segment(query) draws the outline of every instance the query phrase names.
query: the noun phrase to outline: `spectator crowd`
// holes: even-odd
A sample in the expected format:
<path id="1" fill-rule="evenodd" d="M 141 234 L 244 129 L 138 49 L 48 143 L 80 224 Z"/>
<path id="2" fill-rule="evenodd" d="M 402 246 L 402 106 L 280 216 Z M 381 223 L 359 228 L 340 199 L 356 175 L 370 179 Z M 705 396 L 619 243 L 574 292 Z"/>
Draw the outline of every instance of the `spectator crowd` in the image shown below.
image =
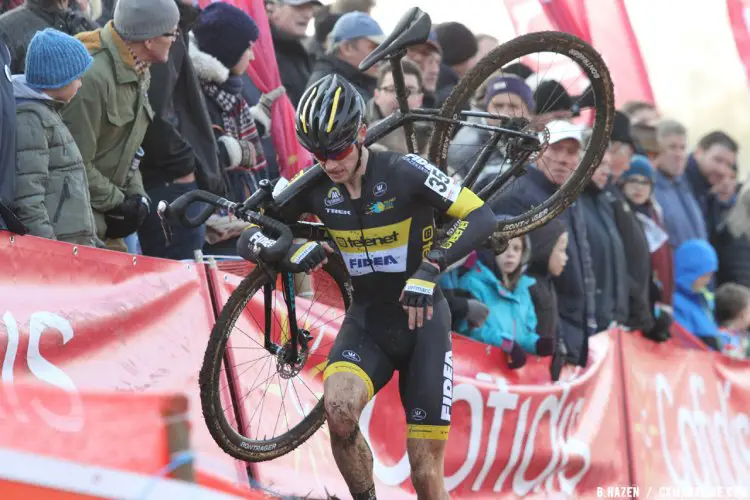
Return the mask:
<path id="1" fill-rule="evenodd" d="M 255 19 L 227 3 L 213 3 L 202 10 L 191 0 L 8 0 L 0 3 L 0 58 L 6 75 L 0 86 L 0 225 L 13 231 L 71 243 L 172 259 L 191 259 L 196 249 L 210 255 L 233 255 L 244 224 L 219 210 L 199 228 L 174 227 L 168 240 L 153 205 L 200 188 L 240 202 L 264 179 L 277 179 L 280 173 L 270 136 L 272 104 L 285 93 L 295 107 L 306 88 L 322 76 L 335 72 L 350 81 L 366 100 L 368 124 L 384 119 L 397 108 L 393 73 L 387 63 L 362 72 L 358 66 L 386 36 L 371 14 L 375 0 L 335 0 L 328 6 L 316 0 L 265 0 L 282 87 L 262 94 L 247 72 L 259 34 Z M 694 139 L 680 122 L 663 116 L 652 103 L 630 101 L 617 110 L 607 152 L 579 199 L 552 222 L 510 242 L 501 254 L 478 250 L 443 275 L 441 283 L 451 304 L 454 331 L 505 350 L 511 367 L 523 367 L 528 355 L 553 356 L 552 378 L 557 379 L 562 364 L 586 365 L 589 337 L 614 326 L 638 332 L 657 343 L 668 340 L 674 321 L 716 350 L 735 357 L 750 357 L 750 186 L 738 183 L 738 143 L 722 130 Z M 490 204 L 499 218 L 519 215 L 550 197 L 572 174 L 588 144 L 590 130 L 574 122 L 571 110 L 586 98 L 570 95 L 560 83 L 549 79 L 532 85 L 533 70 L 518 62 L 499 71 L 480 87 L 470 104 L 477 112 L 543 119 L 549 134 L 545 151 Z M 459 22 L 437 24 L 425 43 L 409 48 L 402 63 L 409 108 L 439 107 L 463 75 L 500 42 L 489 35 L 475 34 Z M 464 127 L 457 130 L 448 152 L 450 174 L 463 179 L 490 136 L 487 129 Z M 474 187 L 478 191 L 508 167 L 505 150 L 494 149 Z M 372 147 L 407 153 L 405 136 L 399 129 L 383 138 Z M 431 132 L 429 124 L 416 123 L 415 132 L 420 151 L 424 151 Z M 688 140 L 699 139 L 689 152 Z M 494 124 L 493 118 L 471 118 Z"/>

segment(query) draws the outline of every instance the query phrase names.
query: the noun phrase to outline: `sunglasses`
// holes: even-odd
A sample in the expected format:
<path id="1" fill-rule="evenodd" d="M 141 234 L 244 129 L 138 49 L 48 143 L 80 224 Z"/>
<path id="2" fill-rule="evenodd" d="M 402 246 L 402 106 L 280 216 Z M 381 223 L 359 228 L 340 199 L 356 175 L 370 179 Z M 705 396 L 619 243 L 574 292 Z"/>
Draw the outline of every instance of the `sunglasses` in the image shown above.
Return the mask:
<path id="1" fill-rule="evenodd" d="M 313 154 L 317 160 L 321 163 L 331 160 L 335 161 L 339 161 L 343 159 L 354 151 L 356 147 L 356 143 L 349 146 L 343 150 L 339 152 L 313 152 Z"/>

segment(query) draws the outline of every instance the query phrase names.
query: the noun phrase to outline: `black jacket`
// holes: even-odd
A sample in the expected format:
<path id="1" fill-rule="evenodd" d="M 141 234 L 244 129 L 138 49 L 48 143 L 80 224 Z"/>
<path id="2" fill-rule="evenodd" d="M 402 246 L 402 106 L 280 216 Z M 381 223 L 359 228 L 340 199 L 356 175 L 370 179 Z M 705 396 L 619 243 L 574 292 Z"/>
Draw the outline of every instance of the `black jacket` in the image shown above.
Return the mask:
<path id="1" fill-rule="evenodd" d="M 366 102 L 370 100 L 373 96 L 377 83 L 376 79 L 362 72 L 357 68 L 338 58 L 333 55 L 326 55 L 317 60 L 306 87 L 310 87 L 314 83 L 325 75 L 334 74 L 340 75 L 350 82 L 360 93 Z"/>
<path id="2" fill-rule="evenodd" d="M 720 201 L 711 191 L 712 187 L 700 171 L 696 159 L 692 153 L 688 158 L 684 176 L 687 181 L 696 200 L 701 210 L 709 239 L 713 237 L 721 223 L 723 209 Z"/>
<path id="3" fill-rule="evenodd" d="M 605 331 L 613 321 L 624 325 L 628 317 L 628 287 L 627 266 L 624 246 L 616 226 L 610 195 L 590 182 L 580 197 L 585 216 L 587 238 L 591 252 L 591 258 L 595 281 L 595 299 L 597 331 Z"/>
<path id="4" fill-rule="evenodd" d="M 16 110 L 13 87 L 10 77 L 10 69 L 11 59 L 8 51 L 4 44 L 0 41 L 0 62 L 2 73 L 0 77 L 0 202 L 9 207 L 11 203 L 15 198 L 16 182 Z"/>
<path id="5" fill-rule="evenodd" d="M 588 359 L 588 337 L 596 331 L 594 296 L 594 280 L 591 264 L 591 256 L 587 239 L 584 217 L 580 203 L 574 203 L 558 217 L 565 225 L 569 236 L 568 253 L 569 259 L 563 274 L 553 280 L 557 294 L 561 330 L 567 349 L 570 362 L 585 366 Z M 493 203 L 491 207 L 496 214 L 518 215 L 543 202 L 555 193 L 559 187 L 553 185 L 538 168 L 529 168 L 526 174 L 515 180 Z"/>
<path id="6" fill-rule="evenodd" d="M 625 325 L 632 329 L 647 332 L 653 328 L 655 321 L 653 307 L 656 298 L 652 292 L 656 286 L 653 280 L 653 270 L 649 246 L 641 224 L 636 214 L 618 188 L 610 187 L 608 191 L 615 221 L 619 234 L 626 251 L 626 264 L 628 279 L 628 318 Z"/>
<path id="7" fill-rule="evenodd" d="M 148 189 L 158 183 L 166 183 L 195 172 L 198 187 L 221 195 L 225 193 L 225 181 L 218 163 L 217 147 L 211 123 L 201 89 L 187 50 L 187 38 L 191 25 L 197 18 L 199 11 L 178 1 L 181 14 L 180 27 L 181 34 L 171 47 L 168 63 L 152 65 L 149 100 L 155 114 L 143 142 L 145 154 L 141 164 L 144 186 Z"/>
<path id="8" fill-rule="evenodd" d="M 287 35 L 271 25 L 271 31 L 276 58 L 282 84 L 286 88 L 286 92 L 294 107 L 296 108 L 307 86 L 312 72 L 313 60 L 301 41 L 297 38 Z"/>
<path id="9" fill-rule="evenodd" d="M 75 35 L 82 32 L 96 30 L 98 26 L 79 12 L 69 9 L 63 10 L 57 9 L 51 10 L 43 9 L 43 0 L 26 0 L 24 5 L 0 15 L 0 37 L 6 44 L 10 52 L 12 61 L 11 68 L 13 74 L 24 74 L 26 52 L 30 42 L 36 32 L 49 27 L 62 31 L 70 35 Z"/>
<path id="10" fill-rule="evenodd" d="M 725 218 L 732 209 L 724 204 L 720 213 L 721 221 L 712 237 L 711 242 L 717 253 L 719 261 L 719 267 L 716 276 L 716 286 L 731 282 L 750 287 L 750 239 L 744 235 L 735 237 L 726 226 Z M 742 188 L 738 185 L 738 192 Z"/>

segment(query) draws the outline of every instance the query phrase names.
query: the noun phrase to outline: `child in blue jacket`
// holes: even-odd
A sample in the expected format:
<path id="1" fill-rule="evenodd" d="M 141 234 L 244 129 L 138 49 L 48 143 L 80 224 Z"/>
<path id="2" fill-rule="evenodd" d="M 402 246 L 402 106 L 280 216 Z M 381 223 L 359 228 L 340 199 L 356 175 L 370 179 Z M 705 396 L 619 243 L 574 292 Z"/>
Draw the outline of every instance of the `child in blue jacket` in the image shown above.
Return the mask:
<path id="1" fill-rule="evenodd" d="M 468 291 L 474 297 L 489 307 L 489 314 L 482 327 L 470 329 L 469 334 L 474 339 L 499 347 L 509 354 L 509 364 L 511 368 L 518 368 L 525 363 L 525 352 L 536 354 L 539 337 L 536 331 L 537 319 L 529 289 L 536 281 L 522 272 L 529 259 L 530 249 L 527 238 L 516 238 L 508 241 L 508 248 L 501 254 L 495 257 L 490 253 L 479 253 L 479 258 L 472 269 L 462 275 L 458 283 L 461 288 Z"/>
<path id="2" fill-rule="evenodd" d="M 720 350 L 718 339 L 720 335 L 713 311 L 714 307 L 714 298 L 708 287 L 714 274 L 718 268 L 718 258 L 715 250 L 707 241 L 700 239 L 692 239 L 686 241 L 679 246 L 675 252 L 674 261 L 675 289 L 673 298 L 674 320 L 687 330 L 698 337 L 715 350 Z"/>

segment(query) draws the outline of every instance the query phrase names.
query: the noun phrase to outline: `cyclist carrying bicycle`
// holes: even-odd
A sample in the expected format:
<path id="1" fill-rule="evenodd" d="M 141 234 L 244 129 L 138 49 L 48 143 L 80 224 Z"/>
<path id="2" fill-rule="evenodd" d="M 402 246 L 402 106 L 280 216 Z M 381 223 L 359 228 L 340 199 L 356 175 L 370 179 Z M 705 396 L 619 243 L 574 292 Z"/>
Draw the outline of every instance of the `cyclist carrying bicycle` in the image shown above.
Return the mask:
<path id="1" fill-rule="evenodd" d="M 320 268 L 336 246 L 351 276 L 354 298 L 334 344 L 324 374 L 324 399 L 334 458 L 355 500 L 375 499 L 372 454 L 358 426 L 360 415 L 369 400 L 390 380 L 395 370 L 399 370 L 399 388 L 408 426 L 407 447 L 413 483 L 419 499 L 448 499 L 444 484 L 444 451 L 451 420 L 453 366 L 448 305 L 436 283 L 440 273 L 488 239 L 495 229 L 495 216 L 482 200 L 421 157 L 387 152 L 372 152 L 363 146 L 366 130 L 363 120 L 365 105 L 357 90 L 341 76 L 327 75 L 312 85 L 303 95 L 297 108 L 296 125 L 298 139 L 319 161 L 328 177 L 295 199 L 291 208 L 293 218 L 308 212 L 320 218 L 331 234 L 332 244 L 310 242 L 294 245 L 286 257 L 296 269 L 310 271 Z M 241 256 L 257 261 L 256 246 L 265 238 L 255 226 L 244 233 L 237 246 Z M 435 241 L 435 210 L 456 218 L 443 241 Z"/>

